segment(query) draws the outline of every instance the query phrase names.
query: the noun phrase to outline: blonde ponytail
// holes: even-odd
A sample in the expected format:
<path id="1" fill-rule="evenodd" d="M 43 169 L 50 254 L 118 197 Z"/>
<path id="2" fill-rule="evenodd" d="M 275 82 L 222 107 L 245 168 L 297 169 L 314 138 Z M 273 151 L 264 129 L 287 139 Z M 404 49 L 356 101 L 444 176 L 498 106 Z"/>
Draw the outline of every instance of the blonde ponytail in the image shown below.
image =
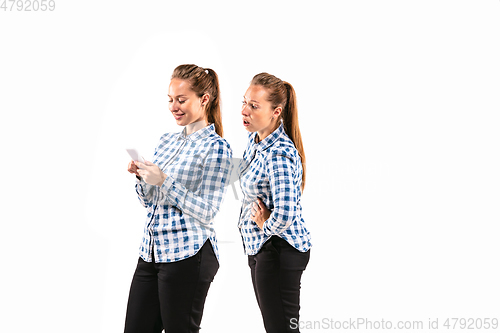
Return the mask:
<path id="1" fill-rule="evenodd" d="M 303 191 L 305 186 L 306 174 L 306 159 L 299 126 L 298 117 L 298 113 L 295 90 L 289 82 L 283 81 L 284 85 L 287 91 L 287 102 L 282 113 L 282 117 L 285 131 L 290 138 L 294 144 L 301 158 L 302 166 L 303 170 L 301 191 Z"/>

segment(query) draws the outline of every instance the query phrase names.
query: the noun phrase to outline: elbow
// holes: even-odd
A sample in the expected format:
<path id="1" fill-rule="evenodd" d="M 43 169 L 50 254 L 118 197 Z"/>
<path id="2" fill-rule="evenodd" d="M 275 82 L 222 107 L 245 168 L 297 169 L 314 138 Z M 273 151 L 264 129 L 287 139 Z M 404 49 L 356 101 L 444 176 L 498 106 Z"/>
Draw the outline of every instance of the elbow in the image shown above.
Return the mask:
<path id="1" fill-rule="evenodd" d="M 183 212 L 184 213 L 190 216 L 203 225 L 209 225 L 214 219 L 218 212 L 217 208 L 211 207 L 206 207 L 204 210 L 200 211 L 201 210 L 189 209 L 184 209 Z"/>
<path id="2" fill-rule="evenodd" d="M 293 222 L 295 215 L 288 212 L 284 214 L 282 213 L 277 213 L 274 211 L 270 218 L 265 222 L 263 230 L 269 236 L 273 235 L 277 235 L 281 234 L 290 227 Z"/>
<path id="3" fill-rule="evenodd" d="M 206 217 L 204 222 L 207 224 L 210 224 L 215 218 L 218 213 L 218 209 L 214 207 L 210 207 L 207 212 Z"/>

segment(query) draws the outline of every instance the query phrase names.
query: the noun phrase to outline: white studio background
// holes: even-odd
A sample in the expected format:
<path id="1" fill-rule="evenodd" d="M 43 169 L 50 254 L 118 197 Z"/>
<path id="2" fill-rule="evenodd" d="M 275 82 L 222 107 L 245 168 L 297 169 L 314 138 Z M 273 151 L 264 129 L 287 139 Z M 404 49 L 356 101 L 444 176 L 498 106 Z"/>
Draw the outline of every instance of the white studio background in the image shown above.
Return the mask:
<path id="1" fill-rule="evenodd" d="M 311 260 L 302 280 L 301 319 L 306 332 L 334 330 L 326 325 L 307 330 L 307 324 L 327 320 L 422 321 L 427 329 L 429 319 L 464 318 L 498 318 L 500 307 L 498 222 L 500 192 L 499 127 L 500 95 L 500 0 L 356 1 L 72 1 L 57 0 L 54 12 L 30 12 L 0 9 L 0 93 L 3 196 L 1 203 L 1 249 L 3 254 L 0 331 L 5 332 L 122 332 L 129 286 L 137 259 L 145 213 L 135 197 L 133 177 L 125 171 L 129 159 L 124 149 L 135 146 L 149 160 L 159 137 L 166 131 L 179 131 L 168 111 L 167 91 L 171 72 L 178 64 L 191 63 L 217 70 L 221 83 L 225 137 L 233 148 L 234 157 L 241 157 L 247 137 L 240 116 L 241 99 L 253 75 L 266 71 L 294 84 L 298 97 L 300 122 L 307 158 L 307 184 L 303 199 L 303 212 L 313 237 Z M 230 187 L 217 221 L 222 264 L 208 295 L 202 327 L 204 332 L 264 332 L 236 225 L 240 204 Z"/>

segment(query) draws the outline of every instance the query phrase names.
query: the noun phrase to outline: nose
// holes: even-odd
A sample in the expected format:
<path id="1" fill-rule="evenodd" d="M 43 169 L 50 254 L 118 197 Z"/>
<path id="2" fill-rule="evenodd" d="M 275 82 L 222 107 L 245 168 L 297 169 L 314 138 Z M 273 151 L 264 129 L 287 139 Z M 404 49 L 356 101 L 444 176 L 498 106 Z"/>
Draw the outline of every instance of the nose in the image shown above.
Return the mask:
<path id="1" fill-rule="evenodd" d="M 243 105 L 242 108 L 241 114 L 244 116 L 248 116 L 249 114 L 248 109 L 248 105 Z"/>
<path id="2" fill-rule="evenodd" d="M 172 112 L 178 109 L 177 102 L 175 101 L 171 102 L 169 104 L 169 110 Z"/>

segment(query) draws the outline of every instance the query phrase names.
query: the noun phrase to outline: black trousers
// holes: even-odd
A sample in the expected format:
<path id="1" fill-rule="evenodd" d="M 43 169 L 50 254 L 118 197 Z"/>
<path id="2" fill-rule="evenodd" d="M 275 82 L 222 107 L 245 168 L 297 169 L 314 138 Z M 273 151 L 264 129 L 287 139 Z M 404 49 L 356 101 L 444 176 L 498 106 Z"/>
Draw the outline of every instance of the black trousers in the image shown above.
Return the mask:
<path id="1" fill-rule="evenodd" d="M 299 319 L 300 299 L 300 282 L 302 274 L 308 263 L 310 256 L 310 251 L 303 253 L 299 251 L 278 236 L 272 236 L 263 246 L 257 254 L 248 256 L 248 261 L 251 271 L 251 275 L 256 298 L 262 314 L 265 328 L 267 333 L 299 332 L 297 325 Z"/>
<path id="2" fill-rule="evenodd" d="M 146 262 L 140 258 L 131 284 L 125 323 L 125 333 L 159 333 L 164 329 L 166 333 L 186 333 L 199 332 L 206 297 L 211 283 L 219 268 L 219 264 L 208 239 L 197 254 L 192 257 L 177 262 L 167 263 Z"/>

